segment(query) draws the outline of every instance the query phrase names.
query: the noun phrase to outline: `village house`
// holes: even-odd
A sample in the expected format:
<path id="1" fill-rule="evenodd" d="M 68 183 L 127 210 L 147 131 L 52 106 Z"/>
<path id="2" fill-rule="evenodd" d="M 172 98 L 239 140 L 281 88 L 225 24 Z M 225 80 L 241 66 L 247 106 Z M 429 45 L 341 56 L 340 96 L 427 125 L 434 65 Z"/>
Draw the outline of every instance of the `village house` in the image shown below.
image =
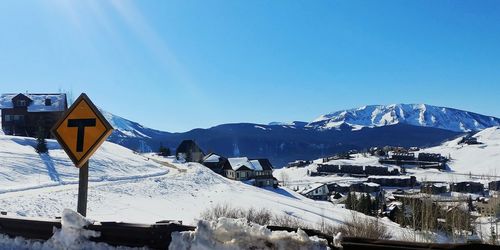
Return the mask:
<path id="1" fill-rule="evenodd" d="M 192 140 L 185 140 L 181 142 L 181 144 L 177 147 L 176 152 L 176 156 L 177 160 L 179 160 L 183 159 L 187 162 L 197 162 L 201 163 L 202 162 L 205 155 L 204 154 L 200 147 Z"/>
<path id="2" fill-rule="evenodd" d="M 414 153 L 400 152 L 402 153 L 391 152 L 389 155 L 391 160 L 402 161 L 412 161 L 416 159 Z"/>
<path id="3" fill-rule="evenodd" d="M 204 157 L 201 163 L 208 168 L 217 173 L 223 175 L 223 169 L 224 165 L 227 160 L 225 157 L 219 155 L 214 153 L 210 153 Z"/>
<path id="4" fill-rule="evenodd" d="M 351 192 L 370 193 L 377 193 L 381 191 L 380 185 L 376 183 L 368 182 L 364 182 L 366 183 L 357 183 L 353 184 L 350 186 L 350 190 Z"/>
<path id="5" fill-rule="evenodd" d="M 329 195 L 329 191 L 327 185 L 323 183 L 317 183 L 312 185 L 311 185 L 298 189 L 297 188 L 297 192 L 306 197 L 311 199 L 318 200 L 327 200 Z"/>
<path id="6" fill-rule="evenodd" d="M 376 183 L 382 186 L 401 187 L 412 187 L 416 186 L 417 182 L 415 176 L 371 176 L 368 178 L 368 182 L 371 182 Z"/>
<path id="7" fill-rule="evenodd" d="M 423 183 L 421 183 L 421 188 L 420 186 L 421 193 L 432 194 L 439 194 L 446 193 L 448 188 L 448 185 L 445 183 L 427 182 Z"/>
<path id="8" fill-rule="evenodd" d="M 479 193 L 484 191 L 484 185 L 478 182 L 464 181 L 465 182 L 452 183 L 450 186 L 450 191 L 454 192 L 467 193 Z"/>
<path id="9" fill-rule="evenodd" d="M 350 192 L 350 187 L 351 185 L 347 183 L 329 183 L 328 182 L 327 187 L 330 192 L 333 192 L 345 194 L 349 192 Z"/>
<path id="10" fill-rule="evenodd" d="M 227 178 L 235 180 L 243 181 L 254 180 L 254 185 L 259 187 L 266 186 L 277 186 L 277 181 L 272 175 L 272 166 L 268 159 L 249 159 L 246 157 L 239 157 L 237 158 L 228 158 L 224 163 L 223 171 L 223 175 Z"/>
<path id="11" fill-rule="evenodd" d="M 500 180 L 496 180 L 496 181 L 489 182 L 488 185 L 488 189 L 491 191 L 500 191 Z"/>
<path id="12" fill-rule="evenodd" d="M 2 129 L 6 135 L 15 135 L 20 136 L 37 137 L 38 131 L 43 131 L 44 137 L 51 138 L 50 130 L 61 117 L 68 107 L 67 106 L 66 94 L 60 93 L 52 94 L 18 93 L 16 94 L 2 94 L 0 97 L 0 104 L 2 125 Z"/>

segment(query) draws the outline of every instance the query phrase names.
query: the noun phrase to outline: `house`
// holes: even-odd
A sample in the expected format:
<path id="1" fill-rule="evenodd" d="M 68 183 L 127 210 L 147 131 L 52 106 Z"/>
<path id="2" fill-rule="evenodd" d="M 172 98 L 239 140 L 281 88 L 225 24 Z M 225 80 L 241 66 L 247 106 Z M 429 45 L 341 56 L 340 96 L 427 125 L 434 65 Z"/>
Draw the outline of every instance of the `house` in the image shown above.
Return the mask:
<path id="1" fill-rule="evenodd" d="M 178 160 L 183 159 L 187 162 L 202 162 L 205 155 L 204 154 L 200 147 L 192 140 L 185 140 L 181 142 L 181 144 L 177 147 L 176 152 L 176 157 Z"/>
<path id="2" fill-rule="evenodd" d="M 496 180 L 496 181 L 489 182 L 488 185 L 488 189 L 491 191 L 500 191 L 500 180 Z"/>
<path id="3" fill-rule="evenodd" d="M 329 191 L 327 185 L 323 183 L 315 183 L 315 184 L 307 186 L 297 190 L 297 192 L 308 198 L 316 200 L 326 200 L 328 199 Z"/>
<path id="4" fill-rule="evenodd" d="M 484 185 L 478 182 L 464 181 L 465 182 L 452 183 L 450 186 L 450 191 L 454 192 L 467 193 L 476 193 L 483 192 L 484 190 Z"/>
<path id="5" fill-rule="evenodd" d="M 417 184 L 415 176 L 371 176 L 368 178 L 368 182 L 371 182 L 376 183 L 382 186 L 403 187 L 413 187 Z"/>
<path id="6" fill-rule="evenodd" d="M 380 192 L 381 190 L 380 185 L 376 183 L 368 182 L 364 183 L 356 183 L 351 185 L 350 187 L 350 191 L 352 192 L 371 193 Z"/>
<path id="7" fill-rule="evenodd" d="M 25 94 L 19 93 L 17 94 L 2 94 L 0 97 L 0 104 L 2 123 L 2 129 L 6 135 L 14 135 L 36 137 L 39 130 L 43 131 L 46 138 L 51 138 L 50 130 L 61 117 L 67 109 L 67 103 L 66 94 L 62 93 L 48 94 L 43 94 L 27 93 Z"/>
<path id="8" fill-rule="evenodd" d="M 400 152 L 391 152 L 390 157 L 391 160 L 404 161 L 411 161 L 415 160 L 415 155 L 414 153 Z"/>
<path id="9" fill-rule="evenodd" d="M 433 153 L 419 153 L 418 156 L 418 161 L 425 162 L 445 162 L 447 161 L 446 157 L 442 156 L 441 154 Z"/>
<path id="10" fill-rule="evenodd" d="M 268 159 L 249 159 L 246 157 L 238 157 L 236 158 L 228 158 L 225 162 L 222 170 L 223 175 L 227 178 L 235 180 L 244 181 L 252 180 L 255 182 L 253 184 L 260 187 L 265 186 L 277 186 L 277 179 L 272 176 L 272 165 Z"/>
<path id="11" fill-rule="evenodd" d="M 225 157 L 219 155 L 214 153 L 210 153 L 204 157 L 201 163 L 208 168 L 217 173 L 222 175 L 223 173 L 223 169 L 224 165 L 227 160 Z"/>
<path id="12" fill-rule="evenodd" d="M 350 192 L 350 187 L 351 185 L 347 183 L 329 183 L 328 182 L 327 187 L 330 192 L 342 193 L 345 194 L 349 192 Z"/>
<path id="13" fill-rule="evenodd" d="M 446 193 L 448 185 L 445 183 L 426 182 L 424 183 L 422 183 L 420 188 L 422 193 L 431 194 L 439 194 Z"/>
<path id="14" fill-rule="evenodd" d="M 289 162 L 286 167 L 287 168 L 296 167 L 301 168 L 299 167 L 304 167 L 311 164 L 313 162 L 311 161 L 301 160 L 297 160 L 293 162 Z"/>

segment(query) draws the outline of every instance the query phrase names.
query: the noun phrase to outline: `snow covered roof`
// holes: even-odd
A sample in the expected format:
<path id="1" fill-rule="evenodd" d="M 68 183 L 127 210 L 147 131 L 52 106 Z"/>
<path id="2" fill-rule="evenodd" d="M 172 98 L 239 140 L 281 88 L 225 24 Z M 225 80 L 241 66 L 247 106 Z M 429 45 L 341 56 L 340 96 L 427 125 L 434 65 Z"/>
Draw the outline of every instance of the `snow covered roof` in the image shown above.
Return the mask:
<path id="1" fill-rule="evenodd" d="M 52 94 L 39 94 L 27 93 L 23 94 L 17 93 L 11 94 L 2 94 L 0 97 L 0 109 L 9 109 L 14 107 L 12 99 L 17 96 L 21 95 L 25 96 L 32 101 L 28 104 L 27 111 L 30 112 L 56 112 L 65 111 L 67 108 L 66 98 L 66 94 L 62 93 Z M 51 100 L 48 102 L 45 100 Z M 49 103 L 51 105 L 45 105 Z"/>
<path id="2" fill-rule="evenodd" d="M 204 162 L 209 163 L 207 162 L 214 163 L 219 163 L 221 158 L 222 157 L 216 154 L 212 153 L 208 155 L 207 155 L 203 161 Z"/>
<path id="3" fill-rule="evenodd" d="M 311 192 L 327 184 L 321 183 L 315 183 L 313 184 L 312 184 L 308 186 L 303 188 L 304 189 L 299 190 L 299 193 L 304 194 L 310 193 Z"/>
<path id="4" fill-rule="evenodd" d="M 266 159 L 256 159 L 250 160 L 246 157 L 239 157 L 235 158 L 228 158 L 228 161 L 231 167 L 234 171 L 236 171 L 243 167 L 246 167 L 251 170 L 256 171 L 271 170 L 272 168 L 270 165 L 269 161 Z"/>

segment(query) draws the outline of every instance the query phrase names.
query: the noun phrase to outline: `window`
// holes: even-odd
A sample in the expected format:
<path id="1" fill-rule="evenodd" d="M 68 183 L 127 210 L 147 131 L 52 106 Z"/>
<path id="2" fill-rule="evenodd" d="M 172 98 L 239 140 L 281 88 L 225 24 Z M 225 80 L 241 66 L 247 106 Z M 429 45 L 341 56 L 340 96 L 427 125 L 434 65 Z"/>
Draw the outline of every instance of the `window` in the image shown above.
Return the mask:
<path id="1" fill-rule="evenodd" d="M 26 106 L 26 100 L 17 100 L 17 104 L 16 102 L 17 106 L 23 107 Z"/>
<path id="2" fill-rule="evenodd" d="M 240 176 L 238 172 L 236 174 L 236 178 L 239 178 Z"/>
<path id="3" fill-rule="evenodd" d="M 11 115 L 5 115 L 5 121 L 7 122 L 11 121 L 12 117 L 11 119 Z"/>
<path id="4" fill-rule="evenodd" d="M 52 104 L 52 103 L 51 99 L 45 99 L 45 106 L 51 106 Z"/>
<path id="5" fill-rule="evenodd" d="M 14 116 L 14 121 L 23 121 L 24 119 L 24 115 L 14 115 L 13 118 Z"/>
<path id="6" fill-rule="evenodd" d="M 246 173 L 244 172 L 243 173 L 242 171 L 241 176 L 243 179 L 246 175 Z"/>

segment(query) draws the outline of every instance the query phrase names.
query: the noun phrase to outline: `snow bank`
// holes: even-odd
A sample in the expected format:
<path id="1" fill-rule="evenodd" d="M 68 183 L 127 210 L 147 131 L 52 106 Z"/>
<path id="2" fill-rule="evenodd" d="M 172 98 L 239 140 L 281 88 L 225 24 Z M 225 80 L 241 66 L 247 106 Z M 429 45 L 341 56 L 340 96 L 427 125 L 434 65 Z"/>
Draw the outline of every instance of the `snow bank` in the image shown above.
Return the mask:
<path id="1" fill-rule="evenodd" d="M 85 218 L 76 212 L 69 209 L 64 209 L 61 219 L 62 229 L 54 229 L 54 234 L 49 240 L 44 242 L 35 240 L 28 240 L 21 237 L 11 238 L 4 235 L 0 235 L 0 249 L 29 249 L 52 250 L 93 249 L 101 250 L 112 249 L 133 249 L 127 247 L 119 246 L 115 247 L 104 243 L 97 243 L 89 240 L 90 237 L 99 237 L 101 233 L 85 229 L 83 228 L 93 222 Z"/>
<path id="2" fill-rule="evenodd" d="M 195 231 L 185 232 L 176 232 L 172 233 L 172 241 L 168 249 L 177 250 L 185 249 L 200 250 L 216 249 L 227 250 L 250 249 L 329 249 L 328 245 L 326 240 L 315 237 L 309 237 L 305 232 L 300 229 L 296 232 L 276 231 L 272 231 L 263 226 L 247 223 L 246 219 L 238 219 L 220 218 L 217 222 L 199 221 Z"/>

